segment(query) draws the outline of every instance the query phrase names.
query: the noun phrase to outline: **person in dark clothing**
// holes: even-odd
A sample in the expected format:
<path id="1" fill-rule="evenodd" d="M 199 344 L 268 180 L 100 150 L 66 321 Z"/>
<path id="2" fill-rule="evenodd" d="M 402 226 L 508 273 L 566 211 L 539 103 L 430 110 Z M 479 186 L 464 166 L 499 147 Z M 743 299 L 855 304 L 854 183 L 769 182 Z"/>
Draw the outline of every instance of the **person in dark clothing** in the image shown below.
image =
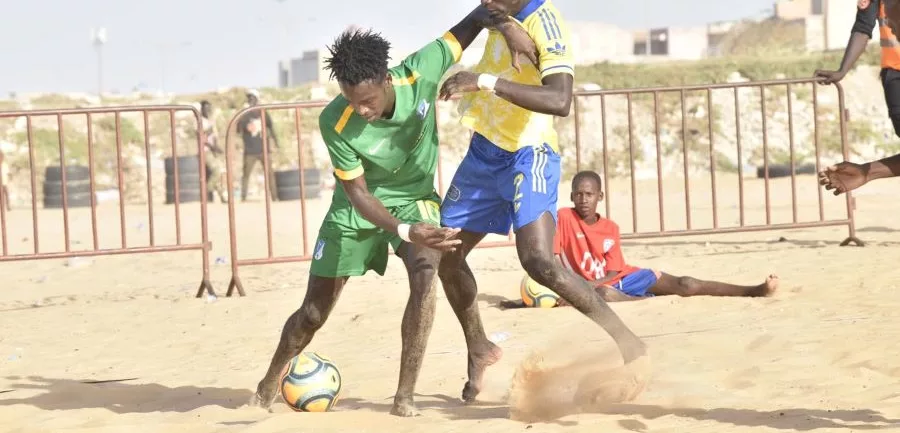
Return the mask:
<path id="1" fill-rule="evenodd" d="M 850 69 L 865 49 L 877 21 L 879 26 L 881 53 L 881 76 L 888 112 L 893 124 L 895 132 L 900 137 L 900 45 L 896 36 L 900 22 L 900 0 L 858 0 L 856 21 L 852 29 L 850 40 L 838 71 L 815 71 L 816 77 L 822 78 L 822 82 L 828 84 L 840 81 Z M 819 173 L 819 183 L 836 195 L 848 192 L 860 187 L 872 180 L 900 175 L 900 153 L 880 160 L 861 164 L 845 161 L 828 167 Z"/>
<path id="2" fill-rule="evenodd" d="M 242 136 L 244 147 L 243 167 L 241 185 L 241 200 L 246 202 L 250 177 L 257 162 L 261 165 L 269 180 L 269 192 L 273 201 L 277 200 L 274 172 L 270 146 L 263 146 L 262 137 L 262 117 L 260 111 L 255 110 L 244 114 L 239 121 L 237 127 Z M 281 148 L 270 116 L 267 112 L 265 116 L 266 136 L 277 148 Z M 249 106 L 259 105 L 259 91 L 252 89 L 247 91 L 247 102 Z M 264 149 L 269 154 L 268 167 L 265 166 L 263 153 Z"/>
<path id="3" fill-rule="evenodd" d="M 856 19 L 851 31 L 851 35 L 842 60 L 839 69 L 835 71 L 815 70 L 815 77 L 822 79 L 822 83 L 827 84 L 839 82 L 852 68 L 865 49 L 877 24 L 879 29 L 881 52 L 881 77 L 888 113 L 892 121 L 896 135 L 900 136 L 900 44 L 889 26 L 884 6 L 885 0 L 858 0 Z"/>

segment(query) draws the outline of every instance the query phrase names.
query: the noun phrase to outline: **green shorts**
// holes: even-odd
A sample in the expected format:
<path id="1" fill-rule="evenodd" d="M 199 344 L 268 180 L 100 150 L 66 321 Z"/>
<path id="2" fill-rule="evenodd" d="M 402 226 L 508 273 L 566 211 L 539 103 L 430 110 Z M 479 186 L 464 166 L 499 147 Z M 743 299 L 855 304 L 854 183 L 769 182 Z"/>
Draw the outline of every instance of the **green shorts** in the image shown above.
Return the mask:
<path id="1" fill-rule="evenodd" d="M 329 278 L 364 275 L 368 270 L 373 270 L 380 275 L 384 275 L 389 255 L 388 244 L 396 254 L 402 242 L 398 235 L 380 229 L 362 218 L 351 206 L 331 207 L 322 224 L 314 249 L 310 271 L 312 275 Z M 440 226 L 440 198 L 436 194 L 431 197 L 397 206 L 387 207 L 388 211 L 400 221 L 410 224 L 421 222 L 429 223 L 436 226 Z"/>

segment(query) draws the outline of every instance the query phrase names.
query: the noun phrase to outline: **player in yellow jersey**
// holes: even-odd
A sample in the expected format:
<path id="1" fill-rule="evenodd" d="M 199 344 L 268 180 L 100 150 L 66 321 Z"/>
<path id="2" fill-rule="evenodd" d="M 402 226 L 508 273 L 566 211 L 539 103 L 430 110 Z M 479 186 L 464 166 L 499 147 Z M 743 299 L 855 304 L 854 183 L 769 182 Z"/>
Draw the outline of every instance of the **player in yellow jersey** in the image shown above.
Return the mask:
<path id="1" fill-rule="evenodd" d="M 568 117 L 573 96 L 574 64 L 570 43 L 570 33 L 560 12 L 549 0 L 481 0 L 482 4 L 494 14 L 506 17 L 524 27 L 536 44 L 537 64 L 524 64 L 518 69 L 511 66 L 511 53 L 500 33 L 491 30 L 482 60 L 472 72 L 461 72 L 448 79 L 442 87 L 440 97 L 445 100 L 456 94 L 463 94 L 460 106 L 461 122 L 474 131 L 470 147 L 456 173 L 442 204 L 442 226 L 463 229 L 457 237 L 463 242 L 455 251 L 444 253 L 438 273 L 448 298 L 463 327 L 468 347 L 468 380 L 463 390 L 463 399 L 472 402 L 480 391 L 484 370 L 502 356 L 501 349 L 487 340 L 475 300 L 477 291 L 475 280 L 465 258 L 487 233 L 506 234 L 514 228 L 520 262 L 530 277 L 553 290 L 609 333 L 615 340 L 627 364 L 646 355 L 645 345 L 616 315 L 585 280 L 565 270 L 554 257 L 553 243 L 555 234 L 558 184 L 560 180 L 560 159 L 556 132 L 553 126 L 554 116 Z"/>

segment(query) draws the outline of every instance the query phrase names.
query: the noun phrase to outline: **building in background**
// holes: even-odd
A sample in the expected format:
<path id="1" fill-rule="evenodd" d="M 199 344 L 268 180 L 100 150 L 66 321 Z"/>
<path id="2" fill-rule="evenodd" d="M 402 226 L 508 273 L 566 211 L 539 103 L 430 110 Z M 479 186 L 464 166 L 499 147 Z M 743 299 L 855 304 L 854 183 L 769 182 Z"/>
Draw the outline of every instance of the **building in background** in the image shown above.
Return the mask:
<path id="1" fill-rule="evenodd" d="M 301 57 L 279 62 L 278 69 L 278 86 L 283 88 L 298 86 L 306 84 L 315 83 L 323 84 L 328 82 L 329 78 L 328 72 L 323 69 L 324 65 L 324 58 L 325 50 L 310 50 L 302 53 Z"/>
<path id="2" fill-rule="evenodd" d="M 802 44 L 805 37 L 805 48 L 807 52 L 842 50 L 846 45 L 857 9 L 857 0 L 776 0 L 772 13 L 765 17 L 759 16 L 740 20 L 716 22 L 701 26 L 683 27 L 664 27 L 635 31 L 600 22 L 571 21 L 569 25 L 572 33 L 571 49 L 575 56 L 577 64 L 585 65 L 603 62 L 626 63 L 677 60 L 696 60 L 730 54 L 722 49 L 724 43 L 745 25 L 765 24 L 774 20 L 790 24 L 791 29 L 803 26 L 797 44 Z M 278 66 L 278 83 L 280 87 L 289 87 L 311 84 L 326 84 L 329 80 L 329 74 L 323 68 L 326 49 L 304 51 L 300 57 L 280 62 Z M 460 64 L 464 67 L 471 67 L 481 59 L 486 42 L 488 32 L 483 32 L 463 54 Z M 412 52 L 392 50 L 391 57 L 396 60 L 401 59 Z"/>

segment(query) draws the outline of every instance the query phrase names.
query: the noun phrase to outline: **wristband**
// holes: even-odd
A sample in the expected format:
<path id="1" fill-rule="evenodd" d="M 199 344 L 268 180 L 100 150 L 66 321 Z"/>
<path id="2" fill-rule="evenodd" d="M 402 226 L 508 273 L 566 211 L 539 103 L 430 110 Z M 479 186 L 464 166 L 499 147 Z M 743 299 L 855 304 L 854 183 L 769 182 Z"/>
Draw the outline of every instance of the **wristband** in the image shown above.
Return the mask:
<path id="1" fill-rule="evenodd" d="M 477 85 L 480 90 L 487 90 L 493 92 L 498 79 L 496 76 L 482 73 L 478 75 L 477 81 Z"/>
<path id="2" fill-rule="evenodd" d="M 408 224 L 402 223 L 397 226 L 397 232 L 399 236 L 403 241 L 412 243 L 411 242 L 409 235 L 409 233 L 411 226 Z"/>

